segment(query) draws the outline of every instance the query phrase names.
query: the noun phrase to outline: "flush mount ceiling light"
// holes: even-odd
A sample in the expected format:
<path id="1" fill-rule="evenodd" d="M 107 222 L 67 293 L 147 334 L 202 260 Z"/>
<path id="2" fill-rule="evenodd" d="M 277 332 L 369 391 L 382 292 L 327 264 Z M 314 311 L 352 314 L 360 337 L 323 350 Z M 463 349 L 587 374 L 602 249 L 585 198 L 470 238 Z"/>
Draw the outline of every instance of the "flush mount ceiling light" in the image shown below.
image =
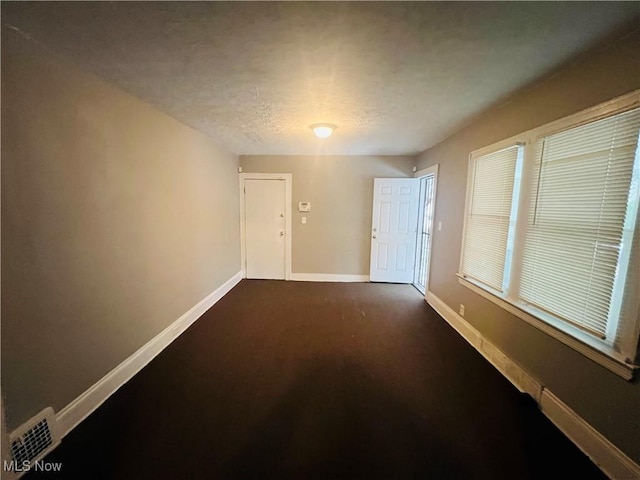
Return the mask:
<path id="1" fill-rule="evenodd" d="M 312 130 L 315 135 L 319 138 L 326 138 L 330 136 L 336 128 L 336 125 L 325 123 L 319 123 L 317 124 L 313 124 L 309 126 Z"/>

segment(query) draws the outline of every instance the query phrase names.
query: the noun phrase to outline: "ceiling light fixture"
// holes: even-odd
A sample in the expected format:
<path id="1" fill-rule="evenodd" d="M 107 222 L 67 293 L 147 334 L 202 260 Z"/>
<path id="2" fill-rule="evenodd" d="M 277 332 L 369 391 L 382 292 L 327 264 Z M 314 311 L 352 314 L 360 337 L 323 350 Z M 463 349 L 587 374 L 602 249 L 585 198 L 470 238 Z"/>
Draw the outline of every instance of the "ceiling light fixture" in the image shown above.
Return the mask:
<path id="1" fill-rule="evenodd" d="M 319 138 L 326 138 L 330 136 L 336 128 L 336 125 L 325 123 L 319 123 L 317 124 L 313 124 L 309 126 L 312 130 L 315 135 Z"/>

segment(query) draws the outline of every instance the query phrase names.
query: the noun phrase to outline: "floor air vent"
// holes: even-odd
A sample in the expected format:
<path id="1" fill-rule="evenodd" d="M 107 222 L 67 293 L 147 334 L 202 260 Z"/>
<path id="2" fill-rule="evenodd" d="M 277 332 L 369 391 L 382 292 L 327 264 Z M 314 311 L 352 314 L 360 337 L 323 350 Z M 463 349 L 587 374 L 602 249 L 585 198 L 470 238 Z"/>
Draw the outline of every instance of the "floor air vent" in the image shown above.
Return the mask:
<path id="1" fill-rule="evenodd" d="M 12 458 L 18 466 L 23 465 L 27 462 L 33 462 L 40 459 L 55 447 L 59 442 L 56 430 L 56 421 L 54 413 L 51 408 L 47 408 L 34 417 L 16 431 L 11 434 L 10 439 Z"/>

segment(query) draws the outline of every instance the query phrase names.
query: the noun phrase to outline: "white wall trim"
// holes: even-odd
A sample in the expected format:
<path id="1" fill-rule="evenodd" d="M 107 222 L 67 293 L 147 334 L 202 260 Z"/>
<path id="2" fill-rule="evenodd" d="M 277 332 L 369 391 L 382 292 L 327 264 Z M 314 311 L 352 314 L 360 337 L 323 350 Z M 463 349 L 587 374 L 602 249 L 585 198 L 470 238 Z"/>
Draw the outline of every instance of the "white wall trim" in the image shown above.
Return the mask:
<path id="1" fill-rule="evenodd" d="M 635 480 L 640 479 L 640 467 L 636 464 L 601 434 L 565 404 L 549 390 L 543 389 L 540 406 L 543 413 L 597 465 L 611 478 L 617 480 Z"/>
<path id="2" fill-rule="evenodd" d="M 529 394 L 538 402 L 540 398 L 542 385 L 532 377 L 523 369 L 509 358 L 451 308 L 431 292 L 427 292 L 426 300 L 449 324 L 510 381 L 521 392 Z"/>
<path id="3" fill-rule="evenodd" d="M 431 307 L 522 392 L 530 394 L 540 406 L 541 411 L 609 477 L 616 480 L 640 480 L 640 467 L 613 444 L 565 404 L 549 390 L 532 377 L 490 342 L 478 331 L 438 297 L 431 292 L 427 292 L 426 300 Z"/>
<path id="4" fill-rule="evenodd" d="M 285 180 L 286 213 L 285 232 L 286 237 L 285 248 L 285 280 L 291 280 L 292 258 L 292 224 L 293 220 L 292 213 L 292 173 L 239 173 L 240 217 L 241 262 L 241 266 L 243 274 L 243 278 L 246 278 L 246 242 L 245 219 L 245 206 L 244 183 L 246 179 L 279 180 Z"/>
<path id="5" fill-rule="evenodd" d="M 309 273 L 292 273 L 291 280 L 297 281 L 320 282 L 370 282 L 368 275 L 335 274 Z"/>
<path id="6" fill-rule="evenodd" d="M 531 137 L 537 137 L 549 135 L 568 128 L 581 125 L 610 115 L 635 108 L 640 106 L 640 88 L 628 93 L 556 120 L 512 136 L 508 138 L 480 148 L 472 151 L 470 155 L 475 157 L 487 154 L 492 152 L 526 140 Z"/>
<path id="7" fill-rule="evenodd" d="M 558 321 L 551 317 L 544 321 L 532 314 L 525 311 L 524 306 L 518 307 L 514 305 L 506 299 L 496 296 L 468 279 L 459 276 L 459 283 L 474 292 L 545 333 L 623 378 L 631 381 L 637 366 L 631 363 L 627 363 L 621 355 L 613 350 L 605 351 L 601 345 L 589 335 L 577 329 Z"/>
<path id="8" fill-rule="evenodd" d="M 484 296 L 540 330 L 548 334 L 627 380 L 631 380 L 637 367 L 633 362 L 637 355 L 638 337 L 629 332 L 616 342 L 613 324 L 619 321 L 629 324 L 631 330 L 640 328 L 638 321 L 631 313 L 628 317 L 614 314 L 605 338 L 600 339 L 544 310 L 531 305 L 524 305 L 518 297 L 522 275 L 523 247 L 526 234 L 531 182 L 535 153 L 535 144 L 547 136 L 640 107 L 640 89 L 518 134 L 493 144 L 475 150 L 470 153 L 467 174 L 465 203 L 458 274 L 461 278 L 460 283 Z M 504 273 L 505 285 L 500 292 L 464 276 L 465 241 L 473 193 L 474 159 L 516 145 L 524 145 L 523 157 L 519 156 L 514 183 L 510 228 Z M 616 275 L 614 295 L 619 301 L 611 304 L 619 306 L 628 255 L 628 248 L 622 248 L 620 270 Z M 625 225 L 625 235 L 631 235 L 636 216 L 634 211 L 637 198 L 631 195 L 627 205 L 629 225 Z M 497 298 L 515 306 L 515 311 L 493 299 Z M 493 297 L 486 296 L 474 287 L 488 291 Z M 637 294 L 633 294 L 631 303 L 638 299 Z"/>
<path id="9" fill-rule="evenodd" d="M 433 174 L 437 177 L 438 172 L 439 168 L 439 164 L 434 164 L 432 166 L 418 170 L 419 171 L 414 172 L 414 178 L 418 178 Z"/>
<path id="10" fill-rule="evenodd" d="M 236 285 L 243 279 L 241 270 L 189 310 L 87 390 L 56 414 L 60 436 L 64 437 L 122 386 L 159 354 L 213 305 L 217 302 Z"/>
<path id="11" fill-rule="evenodd" d="M 433 175 L 434 184 L 432 196 L 433 200 L 431 220 L 429 227 L 431 234 L 428 239 L 428 245 L 427 249 L 428 253 L 427 264 L 425 279 L 425 293 L 429 288 L 429 283 L 431 276 L 431 262 L 433 250 L 433 239 L 436 233 L 435 226 L 436 222 L 437 192 L 438 180 L 439 164 L 436 164 L 414 172 L 414 178 L 420 178 Z M 424 208 L 424 199 L 421 194 L 420 199 L 419 215 L 418 222 L 419 222 L 418 229 L 419 230 L 425 215 Z M 415 265 L 414 267 L 414 282 L 415 280 Z M 416 263 L 418 258 L 416 253 Z"/>

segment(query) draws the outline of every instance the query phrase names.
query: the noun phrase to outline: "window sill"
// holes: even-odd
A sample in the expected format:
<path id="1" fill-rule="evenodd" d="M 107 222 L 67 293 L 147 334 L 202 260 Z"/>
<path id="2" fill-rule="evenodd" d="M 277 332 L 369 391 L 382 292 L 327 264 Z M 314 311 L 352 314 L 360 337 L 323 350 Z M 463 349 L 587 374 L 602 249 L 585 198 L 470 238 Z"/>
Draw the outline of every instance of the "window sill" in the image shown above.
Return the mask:
<path id="1" fill-rule="evenodd" d="M 626 380 L 632 380 L 635 370 L 640 367 L 626 361 L 621 354 L 600 343 L 586 334 L 576 329 L 576 333 L 563 331 L 572 329 L 557 321 L 558 325 L 552 325 L 504 299 L 488 291 L 471 280 L 458 275 L 460 284 L 487 299 L 507 311 L 566 345 Z"/>

